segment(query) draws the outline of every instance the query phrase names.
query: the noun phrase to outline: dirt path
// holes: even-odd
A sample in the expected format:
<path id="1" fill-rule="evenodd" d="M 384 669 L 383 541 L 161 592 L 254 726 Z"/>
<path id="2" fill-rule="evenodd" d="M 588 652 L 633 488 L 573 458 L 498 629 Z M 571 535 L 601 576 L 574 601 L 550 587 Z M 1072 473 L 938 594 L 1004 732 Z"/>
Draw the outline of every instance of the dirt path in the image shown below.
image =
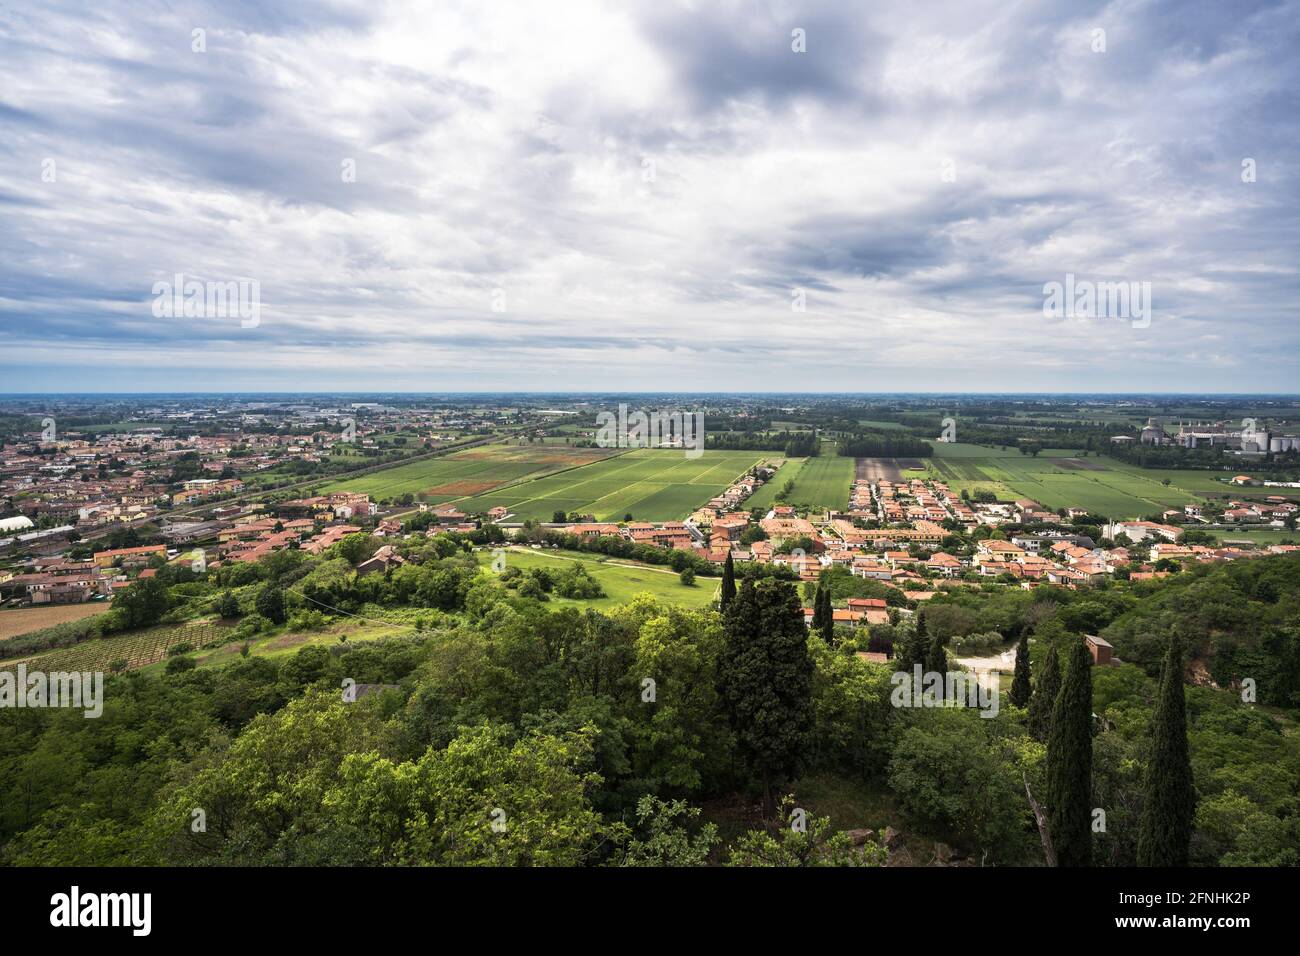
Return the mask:
<path id="1" fill-rule="evenodd" d="M 1013 647 L 1008 650 L 992 656 L 955 658 L 956 663 L 974 672 L 987 671 L 994 671 L 1006 673 L 1014 673 L 1017 648 Z"/>

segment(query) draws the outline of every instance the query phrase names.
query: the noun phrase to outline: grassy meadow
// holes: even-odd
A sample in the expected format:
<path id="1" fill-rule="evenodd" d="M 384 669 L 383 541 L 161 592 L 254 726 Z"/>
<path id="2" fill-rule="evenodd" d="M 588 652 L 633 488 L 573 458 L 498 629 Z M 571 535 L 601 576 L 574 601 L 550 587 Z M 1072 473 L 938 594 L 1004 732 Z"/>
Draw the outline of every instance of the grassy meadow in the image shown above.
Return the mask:
<path id="1" fill-rule="evenodd" d="M 720 585 L 720 578 L 697 577 L 694 586 L 682 585 L 677 574 L 670 569 L 638 564 L 620 559 L 580 552 L 542 550 L 514 547 L 507 550 L 505 564 L 526 570 L 539 567 L 557 571 L 567 568 L 575 561 L 582 563 L 586 569 L 604 588 L 607 597 L 587 600 L 562 598 L 551 594 L 550 603 L 554 606 L 576 605 L 598 609 L 608 609 L 627 602 L 638 594 L 647 593 L 662 601 L 689 608 L 700 608 L 708 605 L 716 598 Z M 489 550 L 479 553 L 479 562 L 487 569 L 493 558 L 493 553 Z"/>

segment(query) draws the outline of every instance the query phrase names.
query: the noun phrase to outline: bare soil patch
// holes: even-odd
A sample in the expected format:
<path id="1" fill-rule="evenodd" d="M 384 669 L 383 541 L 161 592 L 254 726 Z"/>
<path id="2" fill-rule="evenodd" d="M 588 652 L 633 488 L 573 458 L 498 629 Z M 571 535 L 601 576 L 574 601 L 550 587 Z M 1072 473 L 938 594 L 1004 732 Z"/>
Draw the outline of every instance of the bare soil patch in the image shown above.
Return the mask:
<path id="1" fill-rule="evenodd" d="M 874 482 L 885 480 L 893 482 L 901 480 L 901 472 L 896 460 L 891 458 L 857 458 L 855 462 L 855 479 L 860 480 L 868 480 Z"/>
<path id="2" fill-rule="evenodd" d="M 430 496 L 438 495 L 467 496 L 479 494 L 493 489 L 504 483 L 499 480 L 474 481 L 470 480 L 459 480 L 424 489 L 422 494 Z"/>
<path id="3" fill-rule="evenodd" d="M 106 612 L 110 606 L 108 602 L 90 602 L 90 603 L 14 609 L 0 611 L 0 640 L 5 640 L 58 624 L 81 619 Z"/>

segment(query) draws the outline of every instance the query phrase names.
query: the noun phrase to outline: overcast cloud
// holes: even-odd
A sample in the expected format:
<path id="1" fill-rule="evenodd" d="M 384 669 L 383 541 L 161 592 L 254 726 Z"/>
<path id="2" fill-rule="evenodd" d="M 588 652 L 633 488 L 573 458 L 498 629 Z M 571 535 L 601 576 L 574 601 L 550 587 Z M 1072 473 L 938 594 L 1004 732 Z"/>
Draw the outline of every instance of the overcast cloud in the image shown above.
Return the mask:
<path id="1" fill-rule="evenodd" d="M 1300 337 L 1300 2 L 811 3 L 365 2 L 43 2 L 0 9 L 0 391 L 286 389 L 1296 391 Z M 1045 318 L 1043 285 L 1069 273 L 1088 281 L 1150 282 L 1154 304 L 1147 328 L 1119 318 Z M 234 317 L 155 317 L 153 285 L 178 273 L 206 280 L 256 279 L 260 288 L 260 321 L 247 329 Z"/>

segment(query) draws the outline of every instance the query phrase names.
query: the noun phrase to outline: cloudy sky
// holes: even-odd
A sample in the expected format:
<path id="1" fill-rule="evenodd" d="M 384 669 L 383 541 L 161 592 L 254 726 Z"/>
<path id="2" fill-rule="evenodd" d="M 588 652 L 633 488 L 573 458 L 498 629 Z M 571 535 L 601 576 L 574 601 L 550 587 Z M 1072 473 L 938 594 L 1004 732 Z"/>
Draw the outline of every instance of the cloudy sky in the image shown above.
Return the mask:
<path id="1" fill-rule="evenodd" d="M 1300 329 L 1300 0 L 1273 2 L 749 2 L 324 2 L 45 1 L 0 6 L 0 392 L 284 389 L 1297 391 Z M 1045 316 L 1044 285 L 1073 281 L 1151 284 L 1149 323 L 1135 316 Z M 156 290 L 179 274 L 197 283 L 257 282 L 256 314 L 161 315 Z"/>

